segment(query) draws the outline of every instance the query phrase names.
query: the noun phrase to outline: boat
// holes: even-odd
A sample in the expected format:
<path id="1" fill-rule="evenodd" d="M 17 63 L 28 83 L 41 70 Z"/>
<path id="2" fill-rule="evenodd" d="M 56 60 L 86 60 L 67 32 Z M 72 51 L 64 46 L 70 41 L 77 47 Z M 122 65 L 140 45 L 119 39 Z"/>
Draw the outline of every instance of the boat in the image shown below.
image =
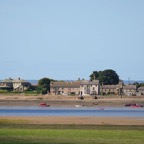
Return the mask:
<path id="1" fill-rule="evenodd" d="M 133 104 L 130 103 L 129 104 L 125 104 L 125 107 L 129 107 Z"/>
<path id="2" fill-rule="evenodd" d="M 83 107 L 85 105 L 75 105 L 75 107 Z"/>
<path id="3" fill-rule="evenodd" d="M 48 107 L 51 106 L 45 103 L 40 103 L 40 106 L 44 107 Z"/>
<path id="4" fill-rule="evenodd" d="M 132 108 L 139 108 L 143 107 L 143 105 L 139 105 L 137 104 L 135 105 L 131 105 Z"/>
<path id="5" fill-rule="evenodd" d="M 130 104 L 125 104 L 125 107 L 131 107 L 136 108 L 143 107 L 143 105 L 134 103 L 128 103 Z"/>
<path id="6" fill-rule="evenodd" d="M 102 107 L 100 107 L 99 110 L 104 110 L 104 108 Z"/>

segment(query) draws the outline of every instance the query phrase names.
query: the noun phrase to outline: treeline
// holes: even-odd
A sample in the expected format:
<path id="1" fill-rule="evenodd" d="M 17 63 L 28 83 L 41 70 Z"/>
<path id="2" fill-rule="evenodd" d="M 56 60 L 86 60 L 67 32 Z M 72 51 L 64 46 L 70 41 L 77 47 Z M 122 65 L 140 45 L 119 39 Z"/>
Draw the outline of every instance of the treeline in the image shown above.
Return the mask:
<path id="1" fill-rule="evenodd" d="M 144 83 L 142 83 L 134 82 L 133 85 L 136 85 L 137 89 L 138 88 L 142 86 L 144 86 Z"/>
<path id="2" fill-rule="evenodd" d="M 90 78 L 91 82 L 93 80 L 99 80 L 100 84 L 109 85 L 118 84 L 119 82 L 119 77 L 117 73 L 113 70 L 111 69 L 106 69 L 108 70 L 100 71 L 93 71 L 91 75 L 90 74 Z M 53 81 L 57 81 L 52 79 L 47 78 L 43 78 L 39 80 L 38 83 L 37 87 L 37 91 L 43 94 L 49 93 L 50 91 L 50 83 Z"/>
<path id="3" fill-rule="evenodd" d="M 114 85 L 119 83 L 119 76 L 118 75 L 114 70 L 110 69 L 107 69 L 103 71 L 93 71 L 93 72 L 90 76 L 90 80 L 99 80 L 100 84 L 109 85 Z"/>
<path id="4" fill-rule="evenodd" d="M 100 85 L 114 85 L 119 83 L 120 82 L 119 75 L 116 73 L 117 72 L 111 69 L 107 69 L 103 71 L 93 71 L 90 75 L 90 77 L 89 75 L 91 81 L 94 80 L 99 80 Z M 36 85 L 31 85 L 31 87 L 27 90 L 23 92 L 14 92 L 12 93 L 16 93 L 20 94 L 18 93 L 31 94 L 35 95 L 42 94 L 46 94 L 50 92 L 50 84 L 53 80 L 53 82 L 58 81 L 53 79 L 48 78 L 44 77 L 46 78 L 43 78 L 39 80 L 38 79 L 38 84 Z M 137 86 L 137 88 L 138 88 L 142 86 L 144 86 L 144 83 L 140 83 L 136 82 L 132 84 Z M 7 91 L 2 91 L 4 90 L 0 91 L 0 93 L 7 93 Z"/>

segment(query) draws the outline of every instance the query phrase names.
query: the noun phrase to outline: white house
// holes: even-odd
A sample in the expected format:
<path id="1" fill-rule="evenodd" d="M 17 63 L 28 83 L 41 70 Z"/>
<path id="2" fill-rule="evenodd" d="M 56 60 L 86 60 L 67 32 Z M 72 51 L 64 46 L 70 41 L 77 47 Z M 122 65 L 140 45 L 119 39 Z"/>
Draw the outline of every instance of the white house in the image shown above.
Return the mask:
<path id="1" fill-rule="evenodd" d="M 80 86 L 80 94 L 81 96 L 88 95 L 99 95 L 100 91 L 100 89 L 99 80 L 87 81 L 89 80 L 83 80 L 85 81 L 81 81 Z"/>

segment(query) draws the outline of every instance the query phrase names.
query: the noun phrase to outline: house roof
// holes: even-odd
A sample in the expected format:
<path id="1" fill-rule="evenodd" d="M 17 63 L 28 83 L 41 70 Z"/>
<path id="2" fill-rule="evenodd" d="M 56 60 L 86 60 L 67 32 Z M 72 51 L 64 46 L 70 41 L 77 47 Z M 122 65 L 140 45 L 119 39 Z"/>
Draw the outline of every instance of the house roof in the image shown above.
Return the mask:
<path id="1" fill-rule="evenodd" d="M 18 80 L 20 79 L 16 80 L 18 79 L 11 81 L 16 83 L 17 82 L 22 82 L 20 83 L 26 82 L 26 81 L 22 79 Z"/>
<path id="2" fill-rule="evenodd" d="M 103 89 L 113 89 L 122 88 L 122 85 L 104 85 L 100 87 Z"/>
<path id="3" fill-rule="evenodd" d="M 84 80 L 83 82 L 82 80 L 80 84 L 83 85 L 98 85 L 99 84 L 99 80 L 87 81 L 89 80 Z"/>
<path id="4" fill-rule="evenodd" d="M 137 89 L 139 90 L 143 90 L 144 92 L 144 86 L 142 86 Z"/>
<path id="5" fill-rule="evenodd" d="M 19 79 L 14 79 L 8 78 L 10 79 L 6 79 L 1 82 L 8 83 L 20 83 L 18 82 L 23 83 L 30 83 L 25 81 L 25 80 L 18 78 Z"/>
<path id="6" fill-rule="evenodd" d="M 51 88 L 59 87 L 66 88 L 79 88 L 80 84 L 80 81 L 77 81 L 73 82 L 51 82 Z"/>
<path id="7" fill-rule="evenodd" d="M 136 89 L 136 85 L 125 85 L 124 84 L 123 89 L 134 89 L 135 90 Z"/>
<path id="8" fill-rule="evenodd" d="M 10 79 L 6 79 L 1 82 L 3 82 L 7 83 L 20 82 L 27 82 L 24 80 L 19 78 L 17 79 L 8 78 Z"/>
<path id="9" fill-rule="evenodd" d="M 10 79 L 6 79 L 1 82 L 9 83 L 12 83 L 13 79 L 9 78 Z"/>

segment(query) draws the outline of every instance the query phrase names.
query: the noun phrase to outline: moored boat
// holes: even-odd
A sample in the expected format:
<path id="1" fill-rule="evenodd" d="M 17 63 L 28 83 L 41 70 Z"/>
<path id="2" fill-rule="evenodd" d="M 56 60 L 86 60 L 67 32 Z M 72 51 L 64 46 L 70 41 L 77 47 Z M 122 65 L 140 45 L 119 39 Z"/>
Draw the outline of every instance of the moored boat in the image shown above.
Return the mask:
<path id="1" fill-rule="evenodd" d="M 132 108 L 139 108 L 143 107 L 143 105 L 139 105 L 137 104 L 135 105 L 131 105 Z"/>
<path id="2" fill-rule="evenodd" d="M 40 106 L 44 107 L 48 107 L 51 106 L 45 103 L 40 103 Z"/>
<path id="3" fill-rule="evenodd" d="M 128 103 L 130 104 L 125 104 L 125 107 L 131 107 L 136 108 L 143 107 L 143 105 L 134 103 Z"/>
<path id="4" fill-rule="evenodd" d="M 75 107 L 83 107 L 85 105 L 75 105 Z"/>

